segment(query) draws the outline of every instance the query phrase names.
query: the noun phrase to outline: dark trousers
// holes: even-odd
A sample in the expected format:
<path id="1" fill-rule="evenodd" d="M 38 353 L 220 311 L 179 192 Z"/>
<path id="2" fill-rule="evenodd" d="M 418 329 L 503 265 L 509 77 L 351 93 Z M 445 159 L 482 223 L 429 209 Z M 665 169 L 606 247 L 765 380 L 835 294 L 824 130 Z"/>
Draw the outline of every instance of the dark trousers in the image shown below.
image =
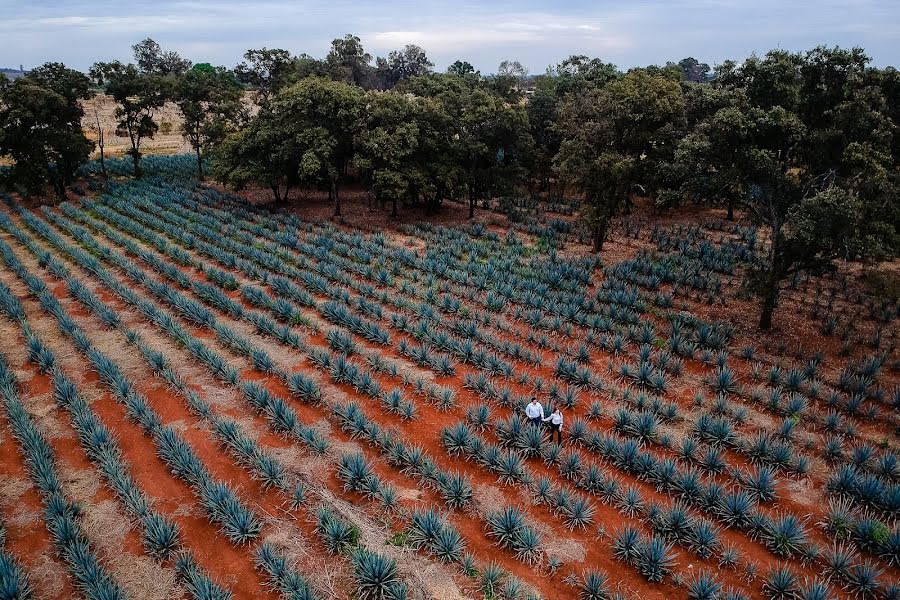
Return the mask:
<path id="1" fill-rule="evenodd" d="M 562 439 L 561 424 L 554 424 L 550 423 L 550 442 L 552 442 L 554 433 L 555 431 L 557 438 L 557 444 L 562 446 Z"/>
<path id="2" fill-rule="evenodd" d="M 539 417 L 529 418 L 530 424 L 535 426 L 540 427 L 542 423 L 542 421 L 541 417 Z"/>

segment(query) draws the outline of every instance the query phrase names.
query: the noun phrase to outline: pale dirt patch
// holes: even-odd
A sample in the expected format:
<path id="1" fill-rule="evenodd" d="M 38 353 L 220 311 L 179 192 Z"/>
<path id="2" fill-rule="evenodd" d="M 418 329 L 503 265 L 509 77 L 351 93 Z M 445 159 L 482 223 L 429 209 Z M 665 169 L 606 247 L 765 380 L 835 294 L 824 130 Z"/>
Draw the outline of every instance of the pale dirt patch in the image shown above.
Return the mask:
<path id="1" fill-rule="evenodd" d="M 15 506 L 20 497 L 33 487 L 30 481 L 26 479 L 15 477 L 7 477 L 3 479 L 3 484 L 0 488 L 0 502 Z"/>
<path id="2" fill-rule="evenodd" d="M 548 555 L 557 556 L 562 560 L 564 564 L 572 564 L 584 562 L 586 558 L 587 552 L 583 544 L 573 539 L 557 537 L 559 530 L 544 531 L 543 546 L 545 551 Z"/>
<path id="3" fill-rule="evenodd" d="M 68 574 L 64 565 L 56 560 L 52 557 L 42 553 L 38 556 L 34 557 L 34 561 L 29 567 L 29 574 L 39 590 L 43 590 L 50 597 L 58 597 L 62 591 Z"/>
<path id="4" fill-rule="evenodd" d="M 144 555 L 132 555 L 122 550 L 126 537 L 132 528 L 129 519 L 120 511 L 116 502 L 110 500 L 86 505 L 81 522 L 85 534 L 105 557 L 110 568 L 116 579 L 131 597 L 149 600 L 165 600 L 184 596 L 184 590 L 177 585 L 177 579 L 174 569 L 162 567 Z"/>
<path id="5" fill-rule="evenodd" d="M 491 486 L 484 484 L 478 484 L 473 487 L 473 506 L 471 510 L 480 515 L 485 515 L 491 512 L 503 508 L 508 504 L 505 500 L 503 491 L 496 486 Z"/>

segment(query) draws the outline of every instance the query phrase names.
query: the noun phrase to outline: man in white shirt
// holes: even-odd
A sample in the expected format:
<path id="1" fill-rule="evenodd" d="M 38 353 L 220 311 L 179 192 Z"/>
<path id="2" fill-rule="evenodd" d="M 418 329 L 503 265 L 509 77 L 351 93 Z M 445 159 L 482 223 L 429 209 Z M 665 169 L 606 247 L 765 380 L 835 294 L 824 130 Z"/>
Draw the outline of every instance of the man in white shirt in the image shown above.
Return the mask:
<path id="1" fill-rule="evenodd" d="M 536 426 L 540 426 L 544 416 L 542 405 L 537 401 L 535 397 L 532 397 L 529 404 L 526 406 L 525 413 L 531 424 Z"/>

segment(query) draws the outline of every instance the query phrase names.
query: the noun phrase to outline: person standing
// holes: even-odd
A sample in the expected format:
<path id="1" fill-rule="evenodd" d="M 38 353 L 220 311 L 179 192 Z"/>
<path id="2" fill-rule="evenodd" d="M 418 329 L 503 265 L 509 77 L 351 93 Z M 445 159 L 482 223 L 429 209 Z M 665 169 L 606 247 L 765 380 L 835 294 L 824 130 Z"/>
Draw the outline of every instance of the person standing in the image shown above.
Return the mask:
<path id="1" fill-rule="evenodd" d="M 531 424 L 539 427 L 544 419 L 543 407 L 537 400 L 535 397 L 531 397 L 530 401 L 525 410 L 526 416 Z"/>
<path id="2" fill-rule="evenodd" d="M 553 442 L 553 434 L 556 433 L 557 437 L 557 444 L 561 446 L 562 444 L 562 434 L 563 416 L 560 408 L 557 406 L 550 416 L 543 419 L 544 423 L 549 421 L 551 427 L 550 432 L 550 441 Z"/>

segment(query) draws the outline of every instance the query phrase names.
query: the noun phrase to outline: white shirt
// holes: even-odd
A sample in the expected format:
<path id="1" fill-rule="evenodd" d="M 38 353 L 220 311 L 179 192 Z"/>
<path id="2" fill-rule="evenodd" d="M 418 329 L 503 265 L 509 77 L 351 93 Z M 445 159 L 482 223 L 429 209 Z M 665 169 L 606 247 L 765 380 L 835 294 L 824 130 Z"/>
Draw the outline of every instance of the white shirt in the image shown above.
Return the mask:
<path id="1" fill-rule="evenodd" d="M 526 407 L 526 416 L 529 418 L 543 418 L 543 409 L 542 405 L 538 402 L 531 402 Z"/>
<path id="2" fill-rule="evenodd" d="M 562 413 L 554 412 L 548 417 L 542 420 L 546 422 L 548 420 L 554 425 L 562 425 L 563 421 L 563 417 Z"/>

